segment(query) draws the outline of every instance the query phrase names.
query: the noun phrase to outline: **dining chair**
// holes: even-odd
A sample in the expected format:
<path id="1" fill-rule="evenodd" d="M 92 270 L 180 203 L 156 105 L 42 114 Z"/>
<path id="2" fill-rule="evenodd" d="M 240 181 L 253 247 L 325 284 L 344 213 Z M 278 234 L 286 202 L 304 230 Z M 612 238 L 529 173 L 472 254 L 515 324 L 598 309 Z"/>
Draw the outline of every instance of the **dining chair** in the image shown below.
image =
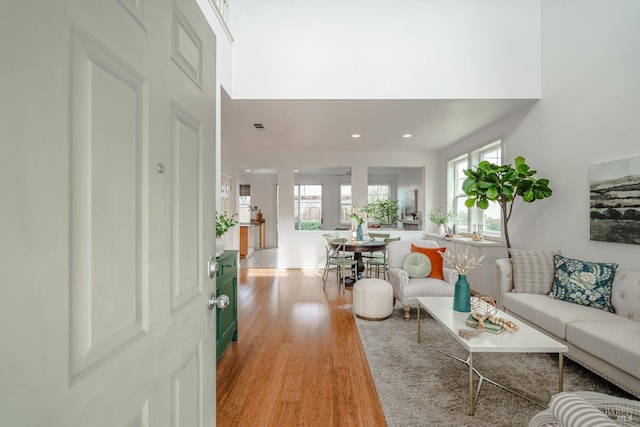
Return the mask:
<path id="1" fill-rule="evenodd" d="M 326 256 L 325 265 L 323 273 L 323 282 L 326 286 L 326 281 L 330 270 L 336 267 L 331 267 L 330 261 L 332 254 L 332 247 L 330 243 L 331 240 L 339 238 L 339 233 L 327 233 L 322 235 L 325 247 Z"/>
<path id="2" fill-rule="evenodd" d="M 380 269 L 382 269 L 383 275 L 383 279 L 388 280 L 389 277 L 388 272 L 389 265 L 388 262 L 388 252 L 385 247 L 385 249 L 380 255 L 373 257 L 367 259 L 366 264 L 367 271 L 371 273 L 375 268 L 376 277 L 379 278 L 380 276 Z M 383 239 L 386 245 L 393 241 L 397 241 L 401 239 L 400 237 L 389 238 L 391 237 Z"/>
<path id="3" fill-rule="evenodd" d="M 362 255 L 363 261 L 365 264 L 367 272 L 368 271 L 367 275 L 371 274 L 369 272 L 368 259 L 383 258 L 384 254 L 380 251 L 375 252 L 368 253 Z M 386 238 L 390 237 L 390 233 L 368 233 L 371 241 L 379 240 L 382 241 Z"/>
<path id="4" fill-rule="evenodd" d="M 357 268 L 357 260 L 352 256 L 351 252 L 346 251 L 347 238 L 338 238 L 331 235 L 323 235 L 327 255 L 325 268 L 323 276 L 323 290 L 326 286 L 326 283 L 328 276 L 330 270 L 335 269 L 337 276 L 337 280 L 342 292 L 345 293 L 346 278 L 351 275 Z"/>
<path id="5" fill-rule="evenodd" d="M 368 235 L 371 241 L 379 240 L 383 241 L 385 238 L 389 238 L 391 234 L 387 233 L 368 233 Z M 363 258 L 369 258 L 381 256 L 383 254 L 380 252 L 374 252 L 366 255 L 363 255 Z"/>

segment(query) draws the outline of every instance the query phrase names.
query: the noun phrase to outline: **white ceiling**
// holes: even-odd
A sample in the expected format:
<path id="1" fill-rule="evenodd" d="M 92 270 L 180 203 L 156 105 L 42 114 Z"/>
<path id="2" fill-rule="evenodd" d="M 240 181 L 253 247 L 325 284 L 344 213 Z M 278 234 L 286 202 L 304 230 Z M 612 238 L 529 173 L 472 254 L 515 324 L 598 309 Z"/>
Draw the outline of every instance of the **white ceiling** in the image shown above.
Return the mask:
<path id="1" fill-rule="evenodd" d="M 237 150 L 275 149 L 280 150 L 377 150 L 409 151 L 439 150 L 504 117 L 534 102 L 530 99 L 490 100 L 231 100 L 223 89 L 222 102 L 222 144 Z M 262 123 L 265 129 L 255 129 L 254 123 Z M 402 138 L 405 133 L 413 134 L 411 138 Z M 351 138 L 354 133 L 361 134 L 360 138 Z"/>

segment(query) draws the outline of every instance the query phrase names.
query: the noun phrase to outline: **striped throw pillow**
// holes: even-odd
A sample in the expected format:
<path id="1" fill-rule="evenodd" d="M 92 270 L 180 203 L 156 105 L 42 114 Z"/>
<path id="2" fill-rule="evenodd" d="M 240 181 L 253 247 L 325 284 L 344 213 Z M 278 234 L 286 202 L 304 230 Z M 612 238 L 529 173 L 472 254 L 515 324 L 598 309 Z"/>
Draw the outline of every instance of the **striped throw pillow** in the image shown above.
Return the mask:
<path id="1" fill-rule="evenodd" d="M 551 410 L 561 426 L 566 427 L 618 427 L 619 425 L 602 412 L 596 407 L 581 397 L 573 393 L 562 392 L 553 396 L 549 405 Z"/>
<path id="2" fill-rule="evenodd" d="M 515 292 L 525 293 L 548 294 L 551 290 L 554 278 L 554 255 L 559 255 L 561 251 L 530 251 L 513 249 L 509 249 L 512 258 L 514 287 Z"/>

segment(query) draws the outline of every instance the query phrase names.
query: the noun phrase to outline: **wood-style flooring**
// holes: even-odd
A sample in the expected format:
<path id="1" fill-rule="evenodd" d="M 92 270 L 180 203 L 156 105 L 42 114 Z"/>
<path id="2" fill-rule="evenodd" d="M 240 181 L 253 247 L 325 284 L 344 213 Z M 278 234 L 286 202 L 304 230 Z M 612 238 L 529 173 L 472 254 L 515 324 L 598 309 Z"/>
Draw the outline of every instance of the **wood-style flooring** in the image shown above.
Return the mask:
<path id="1" fill-rule="evenodd" d="M 321 272 L 310 270 L 285 270 L 241 266 L 238 287 L 238 342 L 230 345 L 217 363 L 217 426 L 386 426 L 386 422 L 352 314 L 350 287 L 345 294 L 340 293 L 335 276 L 331 274 L 324 291 Z"/>

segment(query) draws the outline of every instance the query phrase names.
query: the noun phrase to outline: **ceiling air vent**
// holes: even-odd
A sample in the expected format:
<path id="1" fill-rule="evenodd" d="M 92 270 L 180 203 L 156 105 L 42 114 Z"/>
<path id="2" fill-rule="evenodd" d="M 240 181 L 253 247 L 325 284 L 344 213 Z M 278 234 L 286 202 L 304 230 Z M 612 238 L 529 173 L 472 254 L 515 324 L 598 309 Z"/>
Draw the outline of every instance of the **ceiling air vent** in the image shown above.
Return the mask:
<path id="1" fill-rule="evenodd" d="M 257 129 L 264 129 L 264 127 L 262 123 L 254 123 L 254 127 Z"/>

